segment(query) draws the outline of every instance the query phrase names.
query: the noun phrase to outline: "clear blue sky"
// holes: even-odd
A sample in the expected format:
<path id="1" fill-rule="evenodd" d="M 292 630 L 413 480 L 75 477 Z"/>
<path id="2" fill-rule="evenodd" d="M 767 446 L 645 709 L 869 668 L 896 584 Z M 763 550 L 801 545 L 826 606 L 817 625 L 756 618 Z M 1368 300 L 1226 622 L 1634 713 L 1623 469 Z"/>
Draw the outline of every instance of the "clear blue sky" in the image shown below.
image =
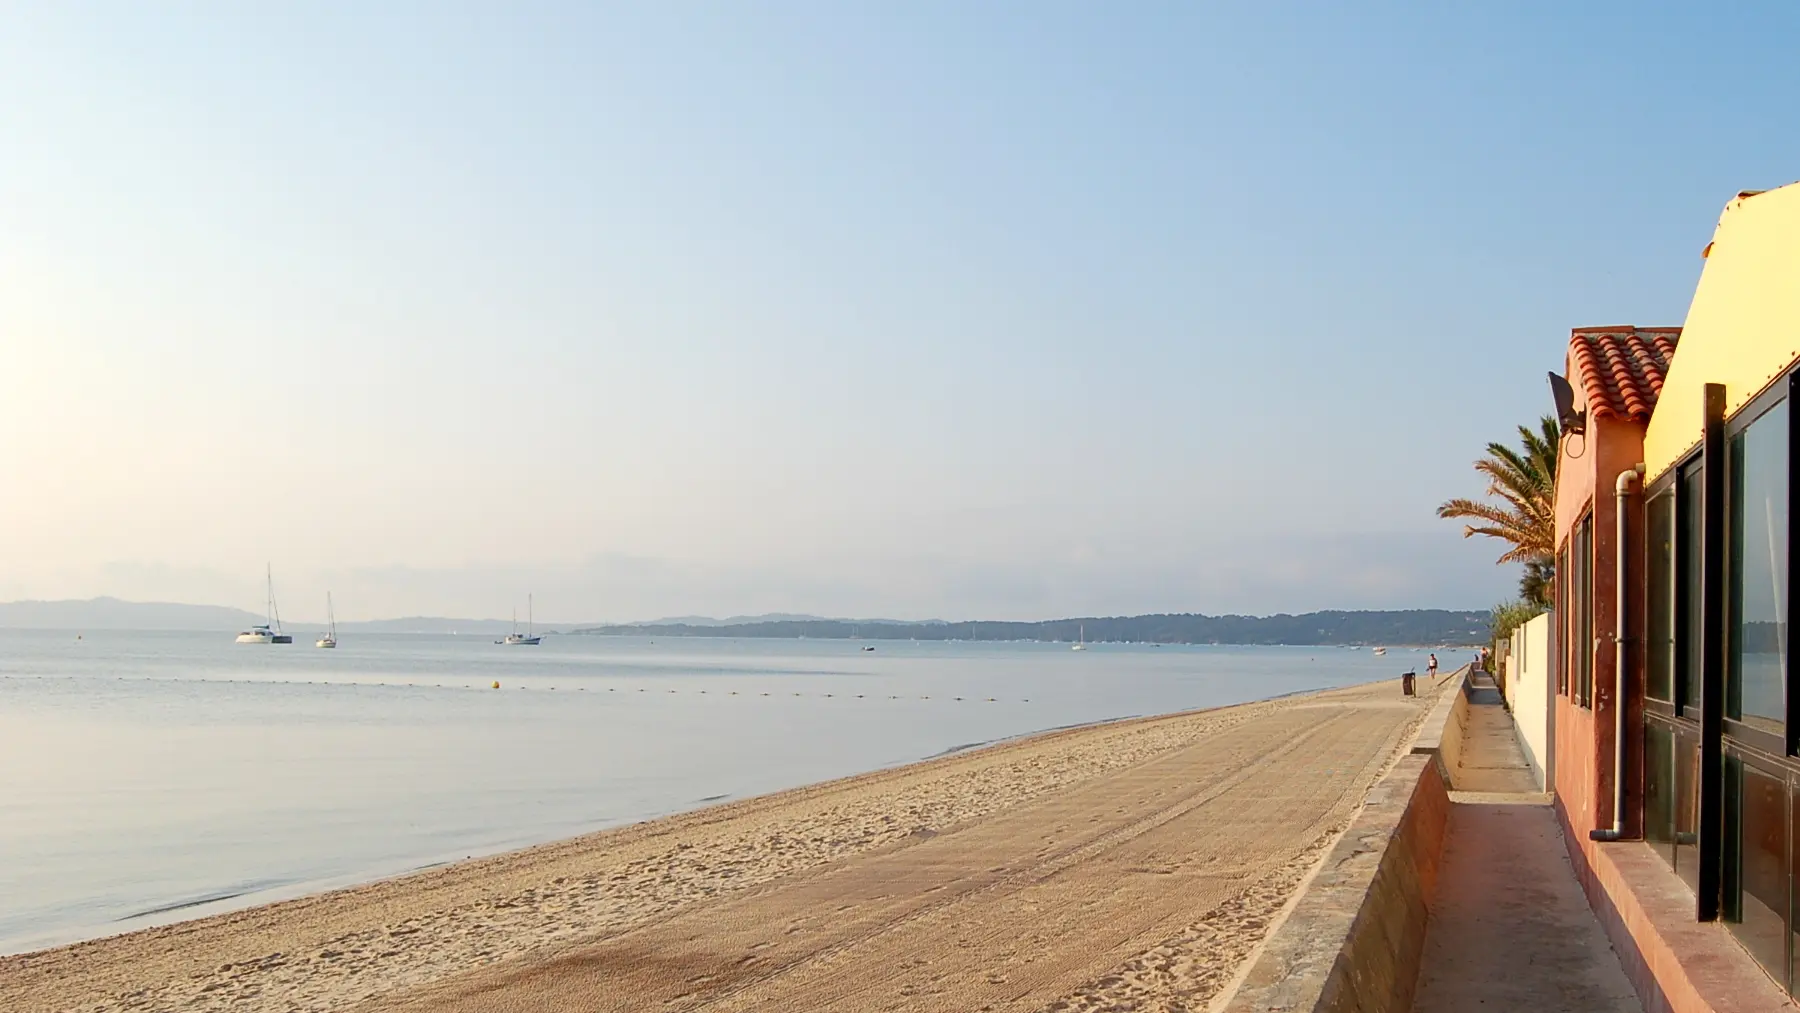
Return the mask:
<path id="1" fill-rule="evenodd" d="M 265 559 L 302 615 L 331 588 L 345 618 L 412 613 L 502 615 L 529 590 L 553 621 L 784 610 L 850 615 L 1025 617 L 1151 611 L 1263 612 L 1331 607 L 1483 607 L 1511 592 L 1516 574 L 1431 511 L 1444 498 L 1481 491 L 1468 462 L 1549 404 L 1544 383 L 1574 325 L 1681 323 L 1717 212 L 1734 193 L 1800 178 L 1796 7 L 1529 5 L 1050 4 L 238 5 L 126 4 L 13 7 L 0 19 L 0 473 L 0 598 L 100 595 L 258 605 Z"/>

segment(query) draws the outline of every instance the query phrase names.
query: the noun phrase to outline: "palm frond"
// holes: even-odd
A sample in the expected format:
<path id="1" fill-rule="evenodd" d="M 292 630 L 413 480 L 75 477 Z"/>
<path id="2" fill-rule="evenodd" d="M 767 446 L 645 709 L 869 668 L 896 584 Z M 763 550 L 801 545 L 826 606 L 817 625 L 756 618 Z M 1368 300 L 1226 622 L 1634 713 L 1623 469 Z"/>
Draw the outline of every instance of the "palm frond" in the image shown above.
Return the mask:
<path id="1" fill-rule="evenodd" d="M 1560 453 L 1560 428 L 1554 416 L 1542 416 L 1537 431 L 1523 425 L 1518 427 L 1519 449 L 1496 442 L 1487 444 L 1485 456 L 1474 463 L 1475 470 L 1488 480 L 1486 495 L 1492 502 L 1485 503 L 1461 497 L 1444 502 L 1437 510 L 1438 516 L 1448 519 L 1469 519 L 1484 523 L 1465 526 L 1464 537 L 1479 535 L 1500 539 L 1510 546 L 1498 559 L 1498 563 L 1524 562 L 1529 565 L 1548 564 L 1554 558 L 1554 495 L 1556 468 Z"/>

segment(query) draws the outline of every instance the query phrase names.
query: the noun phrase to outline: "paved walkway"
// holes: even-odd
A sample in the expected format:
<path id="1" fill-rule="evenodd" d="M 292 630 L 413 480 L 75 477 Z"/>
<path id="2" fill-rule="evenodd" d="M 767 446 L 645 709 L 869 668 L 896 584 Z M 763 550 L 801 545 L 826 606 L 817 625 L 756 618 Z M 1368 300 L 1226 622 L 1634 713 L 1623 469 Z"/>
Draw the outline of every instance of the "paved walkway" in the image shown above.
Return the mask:
<path id="1" fill-rule="evenodd" d="M 1462 1013 L 1469 1010 L 1606 1011 L 1641 1013 L 1642 1008 L 1576 879 L 1549 797 L 1538 792 L 1495 684 L 1483 673 L 1474 680 L 1461 766 L 1452 773 L 1452 798 L 1436 903 L 1432 908 L 1414 1006 L 1416 1013 Z"/>

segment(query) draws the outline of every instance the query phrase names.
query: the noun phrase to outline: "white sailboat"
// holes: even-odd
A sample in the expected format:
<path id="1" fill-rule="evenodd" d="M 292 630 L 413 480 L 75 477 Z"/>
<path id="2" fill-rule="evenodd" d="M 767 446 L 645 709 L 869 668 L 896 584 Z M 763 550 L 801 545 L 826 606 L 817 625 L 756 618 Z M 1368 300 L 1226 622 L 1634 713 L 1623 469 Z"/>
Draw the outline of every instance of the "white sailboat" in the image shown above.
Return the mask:
<path id="1" fill-rule="evenodd" d="M 534 629 L 532 596 L 528 595 L 528 629 L 525 635 L 520 635 L 516 627 L 516 606 L 513 616 L 513 631 L 502 640 L 495 643 L 506 645 L 523 645 L 532 646 L 540 644 L 541 637 L 534 635 Z"/>
<path id="2" fill-rule="evenodd" d="M 316 648 L 335 648 L 337 644 L 335 633 L 335 619 L 330 592 L 327 596 L 328 626 L 328 632 L 315 643 Z"/>
<path id="3" fill-rule="evenodd" d="M 1070 648 L 1073 651 L 1083 651 L 1087 650 L 1085 643 L 1085 629 L 1084 624 L 1078 624 L 1078 643 Z"/>
<path id="4" fill-rule="evenodd" d="M 266 602 L 266 614 L 270 622 L 254 626 L 248 630 L 240 632 L 236 638 L 236 643 L 275 644 L 292 644 L 293 636 L 285 634 L 282 628 L 272 586 L 272 567 L 268 567 L 266 574 L 267 583 Z"/>

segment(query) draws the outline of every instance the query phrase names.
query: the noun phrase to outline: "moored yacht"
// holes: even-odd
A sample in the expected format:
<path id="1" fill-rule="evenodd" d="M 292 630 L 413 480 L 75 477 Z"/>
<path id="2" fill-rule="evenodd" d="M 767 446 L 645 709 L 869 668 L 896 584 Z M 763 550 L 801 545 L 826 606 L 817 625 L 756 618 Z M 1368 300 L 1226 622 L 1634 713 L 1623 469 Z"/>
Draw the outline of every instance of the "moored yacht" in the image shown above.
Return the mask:
<path id="1" fill-rule="evenodd" d="M 236 638 L 236 643 L 273 644 L 291 644 L 294 638 L 283 631 L 273 591 L 271 566 L 266 573 L 266 615 L 269 621 L 264 624 L 253 626 L 248 630 L 240 632 Z"/>
<path id="2" fill-rule="evenodd" d="M 328 631 L 316 641 L 315 647 L 331 649 L 337 646 L 335 634 L 335 618 L 329 591 L 328 594 L 327 610 L 328 614 Z"/>
<path id="3" fill-rule="evenodd" d="M 273 633 L 268 625 L 258 625 L 238 634 L 235 642 L 240 643 L 267 644 L 273 642 Z"/>
<path id="4" fill-rule="evenodd" d="M 513 615 L 513 631 L 500 641 L 496 641 L 497 644 L 508 645 L 524 645 L 529 646 L 540 645 L 541 637 L 534 635 L 532 609 L 532 597 L 528 594 L 528 626 L 527 631 L 523 636 L 516 630 L 516 605 Z"/>

